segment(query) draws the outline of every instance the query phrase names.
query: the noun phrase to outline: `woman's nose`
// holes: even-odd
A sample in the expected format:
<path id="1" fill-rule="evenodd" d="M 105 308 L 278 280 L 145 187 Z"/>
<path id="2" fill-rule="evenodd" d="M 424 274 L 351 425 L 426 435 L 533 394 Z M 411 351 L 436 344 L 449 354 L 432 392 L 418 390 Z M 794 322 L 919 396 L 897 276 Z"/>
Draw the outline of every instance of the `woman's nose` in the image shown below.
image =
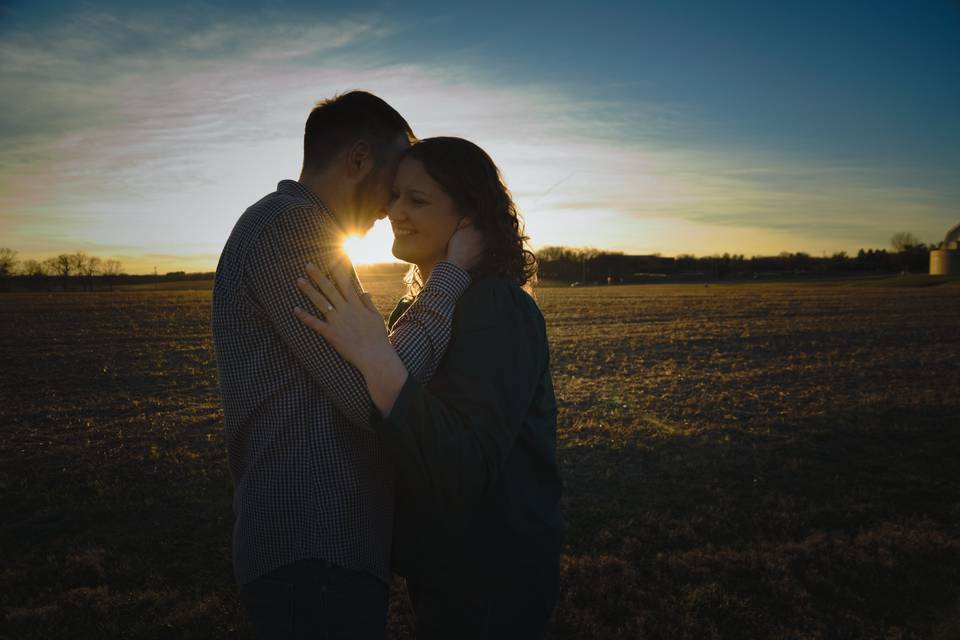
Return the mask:
<path id="1" fill-rule="evenodd" d="M 407 217 L 403 207 L 401 205 L 401 199 L 397 197 L 389 206 L 387 212 L 387 216 L 391 221 L 396 220 L 403 220 Z"/>

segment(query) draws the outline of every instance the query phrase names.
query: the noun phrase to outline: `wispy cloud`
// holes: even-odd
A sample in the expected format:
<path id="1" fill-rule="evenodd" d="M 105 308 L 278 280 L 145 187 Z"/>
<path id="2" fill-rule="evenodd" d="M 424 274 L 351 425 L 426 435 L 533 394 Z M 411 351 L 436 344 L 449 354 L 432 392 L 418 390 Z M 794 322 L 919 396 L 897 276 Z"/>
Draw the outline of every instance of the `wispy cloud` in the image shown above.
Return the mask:
<path id="1" fill-rule="evenodd" d="M 721 149 L 671 142 L 702 124 L 681 109 L 659 104 L 626 104 L 583 97 L 561 87 L 496 78 L 480 64 L 406 63 L 391 60 L 390 37 L 404 25 L 389 25 L 375 15 L 324 23 L 193 22 L 188 15 L 138 15 L 122 18 L 106 13 L 85 13 L 31 33 L 7 33 L 0 43 L 0 110 L 0 235 L 24 252 L 86 247 L 119 254 L 216 255 L 238 214 L 281 179 L 298 173 L 303 119 L 315 100 L 350 88 L 367 88 L 382 95 L 407 116 L 419 135 L 458 135 L 477 141 L 498 161 L 527 217 L 536 244 L 589 244 L 633 250 L 692 251 L 738 250 L 721 242 L 751 243 L 741 250 L 805 249 L 803 242 L 833 248 L 885 243 L 891 232 L 906 226 L 925 236 L 943 225 L 945 205 L 941 194 L 900 184 L 870 167 L 821 167 L 808 160 L 751 148 Z"/>

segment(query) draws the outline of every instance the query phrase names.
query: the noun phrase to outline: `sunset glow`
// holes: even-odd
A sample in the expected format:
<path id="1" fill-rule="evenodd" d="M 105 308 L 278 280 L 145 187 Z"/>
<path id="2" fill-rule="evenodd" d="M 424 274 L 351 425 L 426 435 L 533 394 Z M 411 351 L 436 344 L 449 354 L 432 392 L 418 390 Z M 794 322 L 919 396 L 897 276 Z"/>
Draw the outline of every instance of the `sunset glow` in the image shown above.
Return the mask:
<path id="1" fill-rule="evenodd" d="M 230 229 L 245 208 L 300 171 L 303 122 L 315 101 L 355 87 L 383 96 L 405 116 L 418 136 L 458 135 L 481 145 L 500 167 L 527 222 L 532 245 L 589 246 L 632 253 L 759 254 L 799 251 L 819 254 L 888 246 L 891 234 L 908 229 L 925 242 L 936 242 L 960 215 L 960 133 L 953 73 L 960 61 L 955 45 L 960 15 L 955 9 L 892 5 L 884 20 L 870 9 L 793 9 L 788 21 L 766 5 L 727 11 L 707 2 L 655 11 L 632 3 L 586 16 L 571 8 L 557 8 L 549 29 L 537 37 L 522 28 L 536 13 L 512 5 L 513 20 L 490 22 L 480 9 L 339 9 L 310 5 L 271 9 L 180 6 L 163 10 L 129 3 L 55 5 L 37 2 L 0 7 L 0 143 L 0 239 L 24 260 L 78 251 L 122 261 L 129 272 L 213 270 Z M 350 252 L 358 263 L 391 261 L 389 227 L 381 222 L 366 239 L 350 241 Z M 467 45 L 474 33 L 464 25 L 484 25 L 484 36 Z M 893 38 L 904 47 L 884 47 Z"/>
<path id="2" fill-rule="evenodd" d="M 393 241 L 393 235 L 390 223 L 386 220 L 379 220 L 365 236 L 351 236 L 347 238 L 343 245 L 344 250 L 354 265 L 360 265 L 399 262 L 392 254 L 391 249 Z"/>

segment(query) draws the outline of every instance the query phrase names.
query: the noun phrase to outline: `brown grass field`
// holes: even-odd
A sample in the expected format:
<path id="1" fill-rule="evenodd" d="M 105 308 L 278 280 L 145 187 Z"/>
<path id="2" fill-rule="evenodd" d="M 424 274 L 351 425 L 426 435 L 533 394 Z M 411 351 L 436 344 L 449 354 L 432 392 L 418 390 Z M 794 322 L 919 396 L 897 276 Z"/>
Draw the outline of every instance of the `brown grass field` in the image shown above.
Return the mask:
<path id="1" fill-rule="evenodd" d="M 879 280 L 860 283 L 703 285 L 542 288 L 536 294 L 548 323 L 560 413 L 559 442 L 568 526 L 560 604 L 550 628 L 550 638 L 960 638 L 960 286 L 915 287 Z M 231 496 L 210 332 L 209 291 L 146 291 L 0 295 L 0 638 L 247 638 L 230 566 Z M 390 637 L 411 638 L 410 609 L 397 582 L 391 612 Z M 385 312 L 396 298 L 398 285 L 392 278 L 367 282 Z"/>

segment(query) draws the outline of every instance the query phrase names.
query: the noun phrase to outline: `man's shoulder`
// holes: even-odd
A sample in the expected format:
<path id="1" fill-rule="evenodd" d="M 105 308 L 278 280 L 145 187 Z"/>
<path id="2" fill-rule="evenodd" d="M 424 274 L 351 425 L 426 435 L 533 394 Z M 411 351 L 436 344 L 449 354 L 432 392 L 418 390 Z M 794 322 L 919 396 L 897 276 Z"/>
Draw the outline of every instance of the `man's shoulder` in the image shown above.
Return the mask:
<path id="1" fill-rule="evenodd" d="M 241 216 L 241 220 L 247 219 L 251 222 L 255 222 L 261 227 L 265 227 L 295 218 L 315 219 L 319 222 L 322 216 L 322 211 L 318 206 L 300 197 L 287 193 L 276 191 L 265 196 L 247 208 Z"/>
<path id="2" fill-rule="evenodd" d="M 217 271 L 217 282 L 231 274 L 240 275 L 251 257 L 265 246 L 274 246 L 278 242 L 292 241 L 299 237 L 325 240 L 323 213 L 318 206 L 302 198 L 278 190 L 266 195 L 248 207 L 237 220 L 222 251 Z"/>
<path id="3" fill-rule="evenodd" d="M 245 210 L 238 220 L 231 234 L 234 240 L 241 238 L 254 245 L 267 234 L 282 233 L 286 231 L 300 233 L 314 233 L 325 226 L 325 217 L 320 207 L 301 198 L 280 192 L 274 192 L 265 196 Z"/>

